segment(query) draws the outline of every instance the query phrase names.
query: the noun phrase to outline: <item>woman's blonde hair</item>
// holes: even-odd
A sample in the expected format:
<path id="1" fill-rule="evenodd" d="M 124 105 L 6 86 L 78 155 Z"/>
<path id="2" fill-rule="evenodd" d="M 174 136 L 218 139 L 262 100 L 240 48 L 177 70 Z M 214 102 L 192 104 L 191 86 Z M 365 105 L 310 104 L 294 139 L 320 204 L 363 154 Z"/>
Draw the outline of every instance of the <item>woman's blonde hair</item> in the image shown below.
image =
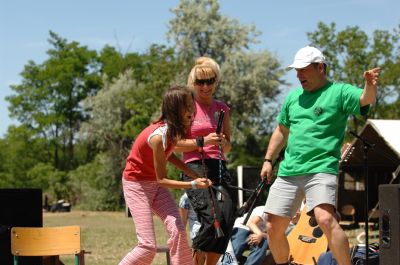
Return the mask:
<path id="1" fill-rule="evenodd" d="M 187 84 L 189 88 L 193 89 L 196 78 L 203 79 L 208 79 L 214 77 L 215 77 L 216 81 L 215 82 L 216 86 L 219 83 L 220 79 L 220 68 L 218 64 L 212 58 L 206 57 L 203 56 L 196 59 L 195 64 L 191 70 L 189 74 Z"/>

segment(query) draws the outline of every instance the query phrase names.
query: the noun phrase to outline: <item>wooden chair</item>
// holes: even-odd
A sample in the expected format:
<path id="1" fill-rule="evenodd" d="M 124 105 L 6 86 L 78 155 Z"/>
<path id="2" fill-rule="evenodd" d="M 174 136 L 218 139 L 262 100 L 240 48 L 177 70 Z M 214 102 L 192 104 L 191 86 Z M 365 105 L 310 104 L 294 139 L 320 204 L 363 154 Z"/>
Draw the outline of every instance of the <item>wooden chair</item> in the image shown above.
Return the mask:
<path id="1" fill-rule="evenodd" d="M 59 260 L 59 255 L 75 255 L 75 265 L 84 265 L 84 253 L 81 249 L 80 226 L 63 226 L 61 227 L 13 227 L 11 230 L 11 251 L 14 258 L 14 265 L 18 265 L 18 258 L 21 256 L 40 256 L 44 257 L 45 264 L 62 264 Z"/>

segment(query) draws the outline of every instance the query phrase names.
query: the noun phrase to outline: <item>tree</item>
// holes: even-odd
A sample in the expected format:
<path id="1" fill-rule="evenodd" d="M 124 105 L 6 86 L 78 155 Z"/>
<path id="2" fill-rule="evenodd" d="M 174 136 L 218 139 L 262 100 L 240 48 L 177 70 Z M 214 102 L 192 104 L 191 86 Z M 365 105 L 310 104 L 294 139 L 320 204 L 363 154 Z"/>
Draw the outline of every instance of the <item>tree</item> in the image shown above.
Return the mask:
<path id="1" fill-rule="evenodd" d="M 125 165 L 125 160 L 136 137 L 150 122 L 158 116 L 162 98 L 161 96 L 173 81 L 177 73 L 181 69 L 174 56 L 173 50 L 164 46 L 152 45 L 145 54 L 128 54 L 124 56 L 110 52 L 110 48 L 107 48 L 107 62 L 112 63 L 117 61 L 119 66 L 124 65 L 120 69 L 129 69 L 112 79 L 105 75 L 103 81 L 103 86 L 97 94 L 86 98 L 83 105 L 89 118 L 81 127 L 81 140 L 91 143 L 95 143 L 100 152 L 92 162 L 79 168 L 70 175 L 75 177 L 74 187 L 80 187 L 84 185 L 92 187 L 80 198 L 75 199 L 89 207 L 105 207 L 113 210 L 119 203 L 119 197 L 114 195 L 120 195 L 122 170 Z M 89 168 L 101 169 L 102 174 L 92 173 L 88 176 L 96 175 L 96 181 L 90 180 L 80 172 L 86 172 Z M 89 197 L 95 197 L 99 200 L 95 205 L 84 201 Z M 121 60 L 110 60 L 114 57 L 121 58 Z M 113 197 L 107 196 L 111 192 Z M 101 55 L 105 54 L 103 49 Z M 83 180 L 78 181 L 81 176 Z M 102 65 L 107 68 L 107 64 Z"/>
<path id="2" fill-rule="evenodd" d="M 146 54 L 128 54 L 122 59 L 127 58 L 128 62 L 120 63 L 128 66 L 120 68 L 121 70 L 127 68 L 126 72 L 121 72 L 117 77 L 110 80 L 108 74 L 104 77 L 102 90 L 101 88 L 96 95 L 88 96 L 83 103 L 86 113 L 90 119 L 84 125 L 81 131 L 85 138 L 97 143 L 100 150 L 105 150 L 110 151 L 114 149 L 119 151 L 112 151 L 113 155 L 119 157 L 123 154 L 125 158 L 131 142 L 143 128 L 147 126 L 152 119 L 159 114 L 159 108 L 161 104 L 162 97 L 161 96 L 173 81 L 177 73 L 181 69 L 174 56 L 173 50 L 164 46 L 152 45 Z M 133 56 L 136 60 L 130 60 Z M 107 67 L 106 63 L 103 67 Z M 116 54 L 113 56 L 120 56 Z"/>
<path id="3" fill-rule="evenodd" d="M 22 84 L 10 86 L 16 94 L 6 98 L 10 103 L 10 115 L 34 131 L 39 136 L 45 138 L 53 152 L 53 167 L 60 169 L 72 169 L 76 164 L 74 157 L 74 144 L 76 134 L 79 130 L 80 125 L 86 118 L 80 104 L 82 100 L 91 94 L 95 94 L 101 85 L 99 75 L 97 70 L 96 53 L 75 42 L 68 42 L 51 31 L 49 42 L 54 48 L 47 51 L 49 58 L 43 63 L 38 65 L 32 61 L 28 62 L 21 74 L 22 78 Z M 62 158 L 59 157 L 62 152 Z"/>
<path id="4" fill-rule="evenodd" d="M 312 44 L 320 47 L 327 58 L 328 62 L 328 75 L 333 79 L 342 82 L 350 83 L 362 88 L 364 87 L 363 72 L 368 69 L 379 66 L 381 69 L 381 74 L 376 105 L 371 110 L 370 117 L 375 119 L 382 118 L 400 118 L 399 111 L 395 106 L 399 106 L 400 84 L 400 47 L 399 43 L 400 35 L 400 25 L 394 29 L 392 33 L 386 30 L 375 30 L 370 37 L 357 26 L 349 27 L 337 32 L 335 22 L 328 25 L 320 22 L 314 32 L 307 33 L 308 37 Z M 358 119 L 353 119 L 356 131 L 360 125 Z"/>
<path id="5" fill-rule="evenodd" d="M 169 22 L 169 30 L 167 33 L 167 38 L 174 41 L 177 49 L 178 56 L 190 65 L 196 57 L 203 55 L 208 55 L 218 62 L 222 64 L 230 54 L 241 51 L 249 48 L 250 44 L 257 43 L 256 37 L 261 33 L 255 30 L 255 26 L 244 26 L 240 24 L 238 20 L 225 17 L 220 14 L 218 1 L 214 0 L 181 0 L 177 8 L 171 10 L 177 16 Z"/>
<path id="6" fill-rule="evenodd" d="M 49 154 L 46 147 L 47 143 L 43 139 L 35 137 L 35 135 L 33 131 L 25 125 L 18 126 L 20 127 L 12 126 L 9 127 L 6 135 L 0 142 L 0 160 L 1 164 L 0 169 L 0 187 L 7 188 L 21 188 L 25 187 L 37 188 L 41 188 L 41 186 L 46 180 L 43 175 L 39 180 L 27 173 L 39 163 L 46 163 L 50 160 L 51 154 Z"/>
<path id="7" fill-rule="evenodd" d="M 185 71 L 179 76 L 184 83 L 196 57 L 203 56 L 208 56 L 216 60 L 221 65 L 222 81 L 216 93 L 217 98 L 227 103 L 231 109 L 233 147 L 230 156 L 230 160 L 237 160 L 230 166 L 243 162 L 254 164 L 260 164 L 259 158 L 263 155 L 265 146 L 261 146 L 261 140 L 270 132 L 271 128 L 265 124 L 272 120 L 272 116 L 276 113 L 275 108 L 277 104 L 276 97 L 279 93 L 279 86 L 286 83 L 281 79 L 283 71 L 277 58 L 267 51 L 255 52 L 249 52 L 250 46 L 258 42 L 257 38 L 260 34 L 253 25 L 249 26 L 241 25 L 238 20 L 225 17 L 220 14 L 218 0 L 181 0 L 177 8 L 172 10 L 177 16 L 170 21 L 167 38 L 174 41 L 178 57 L 184 62 Z M 253 159 L 241 160 L 247 156 Z"/>

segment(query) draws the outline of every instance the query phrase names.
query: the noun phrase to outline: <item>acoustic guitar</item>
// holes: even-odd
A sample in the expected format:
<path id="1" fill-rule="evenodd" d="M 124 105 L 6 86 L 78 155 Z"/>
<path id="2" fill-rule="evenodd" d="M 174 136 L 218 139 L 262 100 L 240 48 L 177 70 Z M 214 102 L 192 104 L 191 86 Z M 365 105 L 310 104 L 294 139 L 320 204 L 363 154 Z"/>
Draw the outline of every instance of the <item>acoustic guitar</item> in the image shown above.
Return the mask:
<path id="1" fill-rule="evenodd" d="M 326 236 L 321 229 L 317 224 L 314 218 L 307 215 L 306 207 L 303 207 L 298 223 L 294 227 L 287 237 L 289 242 L 290 252 L 289 257 L 291 262 L 295 264 L 309 265 L 313 265 L 317 264 L 318 259 L 321 254 L 327 251 L 328 246 L 328 242 Z"/>

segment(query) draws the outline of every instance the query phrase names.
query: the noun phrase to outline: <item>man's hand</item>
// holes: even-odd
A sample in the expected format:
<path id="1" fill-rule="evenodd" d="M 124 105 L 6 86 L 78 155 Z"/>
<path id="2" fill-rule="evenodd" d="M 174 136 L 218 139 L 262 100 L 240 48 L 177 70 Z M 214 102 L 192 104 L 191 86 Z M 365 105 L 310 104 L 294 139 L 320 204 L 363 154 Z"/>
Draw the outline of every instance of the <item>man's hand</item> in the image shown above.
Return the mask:
<path id="1" fill-rule="evenodd" d="M 267 177 L 267 182 L 268 184 L 271 183 L 272 179 L 272 166 L 271 162 L 267 161 L 266 160 L 263 164 L 260 174 L 261 179 L 264 179 L 264 177 Z"/>
<path id="2" fill-rule="evenodd" d="M 372 69 L 364 72 L 363 76 L 365 80 L 365 84 L 363 92 L 360 98 L 360 106 L 362 107 L 370 104 L 374 104 L 376 101 L 376 96 L 377 86 L 379 78 L 380 68 L 374 68 Z"/>
<path id="3" fill-rule="evenodd" d="M 377 86 L 379 80 L 380 68 L 378 67 L 364 72 L 363 76 L 366 82 L 366 85 L 369 86 Z"/>

